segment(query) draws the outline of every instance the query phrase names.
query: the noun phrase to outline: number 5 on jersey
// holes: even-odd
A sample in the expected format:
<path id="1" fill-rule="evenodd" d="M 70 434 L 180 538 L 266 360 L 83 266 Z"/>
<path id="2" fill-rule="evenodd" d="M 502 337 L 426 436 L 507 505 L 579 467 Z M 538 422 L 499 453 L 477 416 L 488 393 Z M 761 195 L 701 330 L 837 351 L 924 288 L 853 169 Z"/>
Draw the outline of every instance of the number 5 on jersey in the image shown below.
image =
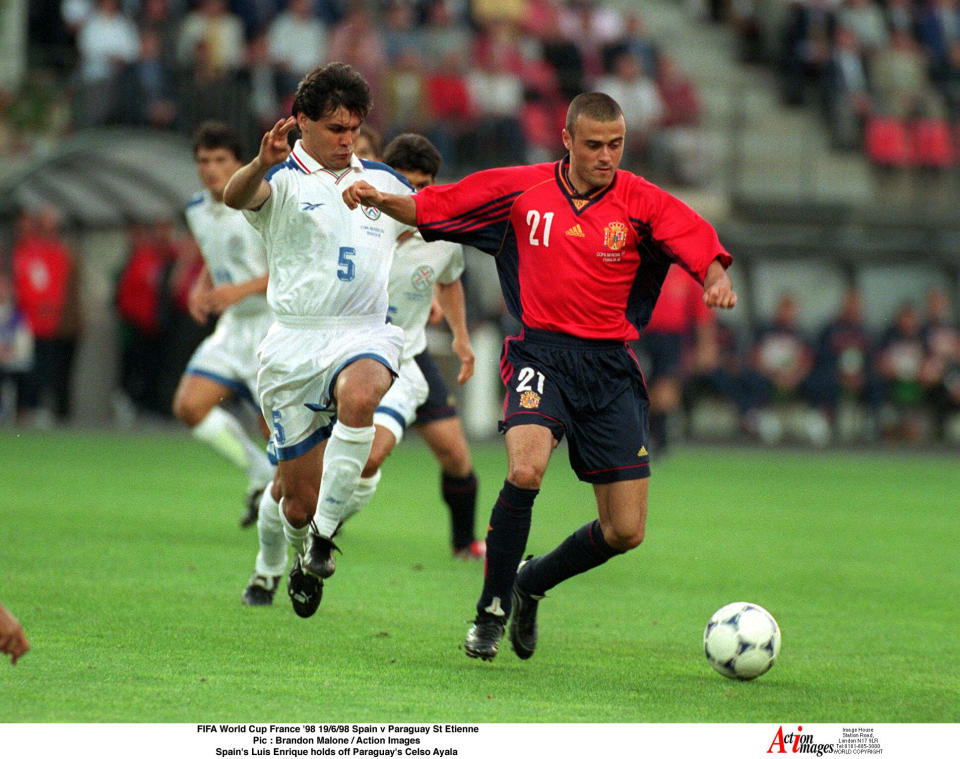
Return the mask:
<path id="1" fill-rule="evenodd" d="M 347 282 L 353 280 L 355 276 L 355 263 L 350 257 L 356 254 L 356 250 L 352 247 L 340 247 L 339 252 L 337 276 L 339 280 Z"/>

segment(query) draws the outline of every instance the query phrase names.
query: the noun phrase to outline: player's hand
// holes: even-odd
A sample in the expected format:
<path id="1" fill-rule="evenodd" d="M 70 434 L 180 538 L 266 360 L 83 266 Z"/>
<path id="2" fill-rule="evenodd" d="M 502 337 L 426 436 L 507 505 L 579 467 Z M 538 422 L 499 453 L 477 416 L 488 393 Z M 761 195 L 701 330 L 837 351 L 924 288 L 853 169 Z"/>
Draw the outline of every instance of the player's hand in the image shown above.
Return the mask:
<path id="1" fill-rule="evenodd" d="M 365 181 L 361 180 L 352 184 L 343 191 L 342 196 L 345 203 L 349 209 L 354 210 L 360 205 L 378 208 L 383 199 L 382 193 Z"/>
<path id="2" fill-rule="evenodd" d="M 718 283 L 705 290 L 703 298 L 705 303 L 708 307 L 729 309 L 734 307 L 737 302 L 737 296 L 728 282 L 726 287 L 722 283 Z"/>
<path id="3" fill-rule="evenodd" d="M 274 126 L 262 138 L 258 156 L 259 161 L 265 166 L 274 166 L 286 160 L 291 151 L 287 137 L 289 133 L 297 123 L 295 117 L 291 116 L 286 119 L 278 120 Z"/>
<path id="4" fill-rule="evenodd" d="M 209 289 L 196 285 L 189 290 L 187 301 L 188 311 L 192 318 L 199 324 L 205 324 L 210 312 L 210 306 L 208 298 Z"/>
<path id="5" fill-rule="evenodd" d="M 210 310 L 217 315 L 221 314 L 228 308 L 243 298 L 243 292 L 238 285 L 232 284 L 223 284 L 213 288 L 209 293 L 208 300 Z"/>
<path id="6" fill-rule="evenodd" d="M 11 664 L 15 665 L 18 659 L 30 649 L 26 636 L 20 623 L 6 608 L 0 605 L 0 653 L 11 655 Z"/>
<path id="7" fill-rule="evenodd" d="M 719 261 L 715 260 L 709 266 L 704 282 L 703 302 L 709 307 L 716 308 L 733 308 L 737 302 L 737 296 L 733 289 L 732 281 Z"/>
<path id="8" fill-rule="evenodd" d="M 461 365 L 457 378 L 458 385 L 462 385 L 473 376 L 475 368 L 475 357 L 470 343 L 468 339 L 461 340 L 455 337 L 452 342 L 451 347 L 455 355 L 459 358 Z"/>

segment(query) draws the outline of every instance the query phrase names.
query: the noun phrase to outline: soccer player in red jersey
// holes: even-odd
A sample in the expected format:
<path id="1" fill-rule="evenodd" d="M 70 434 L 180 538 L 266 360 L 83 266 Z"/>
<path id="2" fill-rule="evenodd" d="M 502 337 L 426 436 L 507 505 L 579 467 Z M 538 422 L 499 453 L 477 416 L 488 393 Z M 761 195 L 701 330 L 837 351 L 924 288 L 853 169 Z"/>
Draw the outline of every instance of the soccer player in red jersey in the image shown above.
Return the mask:
<path id="1" fill-rule="evenodd" d="M 492 511 L 487 536 L 487 565 L 477 615 L 464 643 L 467 656 L 489 660 L 496 655 L 511 611 L 510 639 L 515 652 L 523 660 L 533 655 L 537 637 L 537 607 L 546 592 L 564 580 L 591 569 L 639 545 L 644 538 L 649 470 L 647 447 L 649 401 L 640 368 L 626 343 L 637 338 L 649 319 L 668 268 L 674 262 L 684 267 L 703 287 L 703 301 L 709 307 L 732 308 L 738 300 L 726 271 L 733 259 L 721 245 L 714 229 L 684 203 L 638 176 L 619 169 L 626 128 L 620 105 L 606 94 L 586 92 L 571 101 L 562 138 L 568 153 L 560 162 L 479 171 L 454 184 L 429 187 L 412 196 L 390 195 L 358 181 L 342 193 L 348 207 L 373 206 L 405 223 L 417 225 L 426 240 L 445 239 L 472 245 L 495 256 L 504 297 L 512 314 L 522 323 L 521 334 L 506 339 L 500 369 L 507 392 L 503 421 L 509 472 Z M 581 527 L 550 552 L 521 563 L 530 529 L 532 507 L 552 452 L 565 434 L 568 440 L 570 463 L 578 478 L 593 485 L 599 518 Z"/>

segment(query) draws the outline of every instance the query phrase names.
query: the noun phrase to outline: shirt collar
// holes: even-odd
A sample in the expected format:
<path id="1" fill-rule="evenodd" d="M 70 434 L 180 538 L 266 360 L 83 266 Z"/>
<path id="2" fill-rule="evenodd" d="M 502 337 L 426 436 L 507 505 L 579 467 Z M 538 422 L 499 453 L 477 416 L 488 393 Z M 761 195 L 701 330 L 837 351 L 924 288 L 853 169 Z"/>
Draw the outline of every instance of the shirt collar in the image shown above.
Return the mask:
<path id="1" fill-rule="evenodd" d="M 302 140 L 298 139 L 294 145 L 290 155 L 292 160 L 306 173 L 311 174 L 318 172 L 322 172 L 332 175 L 337 178 L 341 178 L 350 171 L 362 171 L 363 167 L 361 161 L 355 154 L 351 154 L 350 166 L 346 169 L 339 171 L 339 172 L 328 169 L 308 154 L 302 144 Z"/>

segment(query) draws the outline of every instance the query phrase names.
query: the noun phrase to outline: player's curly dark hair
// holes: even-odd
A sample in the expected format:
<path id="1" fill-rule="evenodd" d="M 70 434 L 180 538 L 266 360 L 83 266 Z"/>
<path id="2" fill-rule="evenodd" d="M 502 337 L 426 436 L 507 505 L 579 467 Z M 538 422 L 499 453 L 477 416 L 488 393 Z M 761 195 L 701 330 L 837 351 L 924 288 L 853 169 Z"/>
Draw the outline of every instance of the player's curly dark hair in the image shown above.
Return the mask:
<path id="1" fill-rule="evenodd" d="M 303 78 L 298 85 L 292 107 L 292 114 L 296 116 L 301 113 L 311 120 L 318 120 L 329 115 L 342 106 L 352 115 L 362 119 L 366 117 L 372 105 L 371 95 L 369 86 L 361 74 L 348 64 L 337 62 L 332 62 L 317 67 Z"/>
<path id="2" fill-rule="evenodd" d="M 231 152 L 237 160 L 243 161 L 243 153 L 241 141 L 238 135 L 228 124 L 217 121 L 204 121 L 196 130 L 194 136 L 193 151 L 195 157 L 199 149 L 213 150 L 223 148 Z"/>
<path id="3" fill-rule="evenodd" d="M 620 105 L 611 97 L 604 93 L 594 92 L 580 94 L 573 98 L 568 108 L 565 126 L 567 132 L 573 135 L 576 121 L 579 116 L 583 115 L 593 120 L 603 122 L 614 121 L 623 115 Z"/>
<path id="4" fill-rule="evenodd" d="M 394 138 L 385 148 L 382 161 L 397 171 L 419 171 L 432 177 L 437 177 L 442 161 L 442 157 L 430 140 L 420 134 L 406 133 Z"/>

